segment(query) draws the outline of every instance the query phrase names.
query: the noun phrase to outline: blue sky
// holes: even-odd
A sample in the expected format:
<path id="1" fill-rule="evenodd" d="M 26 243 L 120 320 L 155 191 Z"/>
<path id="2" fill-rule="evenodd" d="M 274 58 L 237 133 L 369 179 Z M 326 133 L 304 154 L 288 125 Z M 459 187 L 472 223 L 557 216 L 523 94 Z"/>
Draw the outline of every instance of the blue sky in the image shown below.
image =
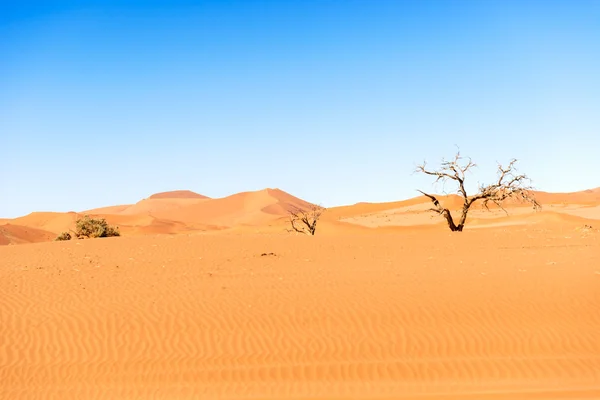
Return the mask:
<path id="1" fill-rule="evenodd" d="M 66 2 L 0 2 L 0 153 L 3 164 L 0 175 L 0 217 L 14 217 L 34 211 L 78 211 L 101 206 L 132 203 L 160 191 L 188 189 L 213 197 L 275 186 L 310 201 L 329 206 L 365 202 L 391 201 L 417 196 L 416 188 L 437 191 L 428 178 L 412 174 L 415 164 L 424 160 L 433 164 L 454 154 L 456 144 L 479 164 L 470 185 L 493 180 L 496 161 L 504 162 L 515 156 L 539 189 L 549 191 L 575 191 L 599 186 L 600 110 L 600 1 L 354 1 L 175 1 Z"/>

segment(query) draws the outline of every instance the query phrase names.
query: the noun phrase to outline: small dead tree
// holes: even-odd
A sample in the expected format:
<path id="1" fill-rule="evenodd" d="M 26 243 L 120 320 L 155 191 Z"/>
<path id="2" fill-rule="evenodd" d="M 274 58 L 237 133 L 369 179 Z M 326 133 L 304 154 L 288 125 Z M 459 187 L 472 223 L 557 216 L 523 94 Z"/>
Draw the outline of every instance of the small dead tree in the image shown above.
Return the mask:
<path id="1" fill-rule="evenodd" d="M 515 165 L 518 160 L 512 159 L 506 168 L 498 164 L 498 180 L 489 185 L 481 185 L 475 195 L 468 195 L 464 184 L 467 172 L 477 165 L 469 158 L 463 158 L 458 151 L 452 161 L 443 160 L 439 169 L 435 170 L 428 170 L 425 163 L 417 166 L 417 172 L 436 177 L 435 183 L 452 181 L 458 185 L 457 192 L 463 199 L 463 205 L 459 221 L 456 224 L 449 209 L 442 206 L 436 197 L 421 190 L 417 190 L 430 199 L 435 207 L 430 210 L 444 217 L 451 231 L 462 231 L 466 222 L 470 207 L 476 202 L 481 200 L 484 208 L 488 210 L 491 202 L 507 213 L 502 204 L 507 200 L 511 199 L 532 204 L 535 210 L 542 208 L 534 197 L 530 180 L 525 174 L 518 174 Z"/>
<path id="2" fill-rule="evenodd" d="M 292 228 L 291 231 L 312 235 L 315 235 L 317 225 L 318 221 L 322 214 L 326 209 L 323 207 L 316 205 L 311 205 L 308 209 L 300 208 L 294 206 L 289 212 L 290 223 Z"/>

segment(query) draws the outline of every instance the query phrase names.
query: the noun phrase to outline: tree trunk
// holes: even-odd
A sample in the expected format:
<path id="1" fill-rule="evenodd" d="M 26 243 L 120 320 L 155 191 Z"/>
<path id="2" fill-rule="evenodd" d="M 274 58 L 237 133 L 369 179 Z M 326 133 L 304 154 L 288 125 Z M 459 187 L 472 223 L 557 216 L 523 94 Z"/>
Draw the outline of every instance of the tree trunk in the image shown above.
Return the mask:
<path id="1" fill-rule="evenodd" d="M 466 222 L 468 212 L 471 204 L 466 202 L 465 203 L 463 206 L 461 217 L 457 226 L 457 231 L 462 231 L 464 226 Z"/>
<path id="2" fill-rule="evenodd" d="M 469 213 L 469 209 L 473 203 L 465 198 L 465 202 L 463 205 L 462 213 L 458 222 L 457 229 L 460 233 L 464 227 L 466 222 L 467 222 L 467 214 Z"/>
<path id="3" fill-rule="evenodd" d="M 444 216 L 451 231 L 462 231 L 462 226 L 456 226 L 454 222 L 451 214 L 449 210 L 445 208 L 442 212 L 443 217 Z"/>

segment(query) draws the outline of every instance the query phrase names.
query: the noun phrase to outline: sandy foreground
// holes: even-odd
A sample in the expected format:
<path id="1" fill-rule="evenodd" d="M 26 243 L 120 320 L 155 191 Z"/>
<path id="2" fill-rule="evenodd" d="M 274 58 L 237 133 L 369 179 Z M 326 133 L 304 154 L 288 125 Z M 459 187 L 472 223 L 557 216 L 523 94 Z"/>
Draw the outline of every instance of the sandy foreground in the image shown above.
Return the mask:
<path id="1" fill-rule="evenodd" d="M 498 399 L 600 399 L 600 234 L 547 224 L 468 230 L 460 234 L 430 229 L 364 234 L 325 234 L 312 237 L 290 234 L 216 233 L 146 236 L 0 246 L 0 399 Z"/>

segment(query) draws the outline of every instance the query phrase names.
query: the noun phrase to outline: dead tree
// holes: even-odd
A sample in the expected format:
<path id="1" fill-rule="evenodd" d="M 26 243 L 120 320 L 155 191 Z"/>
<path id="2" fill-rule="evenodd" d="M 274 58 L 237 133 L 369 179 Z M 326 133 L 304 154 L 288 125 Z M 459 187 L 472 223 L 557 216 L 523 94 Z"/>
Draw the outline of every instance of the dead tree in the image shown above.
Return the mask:
<path id="1" fill-rule="evenodd" d="M 311 205 L 308 209 L 293 207 L 289 212 L 290 223 L 292 228 L 291 231 L 312 235 L 315 235 L 317 225 L 318 221 L 325 209 L 326 208 L 316 205 Z"/>
<path id="2" fill-rule="evenodd" d="M 535 210 L 542 208 L 534 196 L 530 180 L 525 174 L 518 174 L 515 165 L 518 160 L 512 159 L 506 168 L 498 164 L 498 179 L 490 185 L 481 185 L 475 195 L 468 195 L 464 184 L 467 172 L 477 165 L 469 158 L 463 158 L 458 151 L 452 161 L 442 160 L 439 170 L 428 170 L 425 163 L 418 166 L 416 172 L 422 173 L 436 177 L 435 183 L 452 181 L 458 185 L 457 192 L 463 199 L 463 204 L 459 222 L 455 222 L 449 209 L 442 206 L 436 197 L 421 190 L 417 190 L 430 199 L 435 207 L 430 209 L 445 218 L 451 231 L 462 231 L 466 222 L 470 207 L 476 202 L 481 200 L 484 208 L 489 210 L 489 204 L 493 203 L 505 212 L 503 204 L 506 200 L 511 199 L 532 204 Z"/>

